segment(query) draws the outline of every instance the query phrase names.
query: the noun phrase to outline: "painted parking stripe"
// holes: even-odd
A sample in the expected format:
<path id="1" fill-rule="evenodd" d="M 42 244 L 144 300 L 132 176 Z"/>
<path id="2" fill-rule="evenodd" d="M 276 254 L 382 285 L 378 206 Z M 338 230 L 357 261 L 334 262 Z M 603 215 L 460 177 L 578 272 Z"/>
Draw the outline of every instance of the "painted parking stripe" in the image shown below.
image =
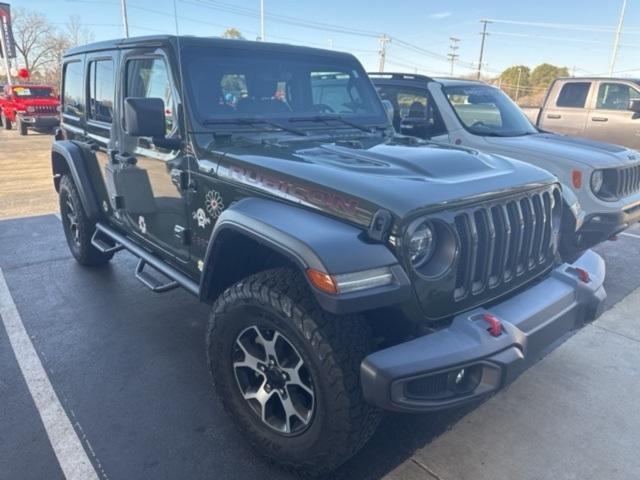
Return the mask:
<path id="1" fill-rule="evenodd" d="M 626 232 L 623 232 L 618 235 L 629 237 L 640 239 L 640 235 Z"/>
<path id="2" fill-rule="evenodd" d="M 21 371 L 42 421 L 52 447 L 62 470 L 67 480 L 98 480 L 99 478 L 83 446 L 61 404 L 56 394 L 24 326 L 8 288 L 4 275 L 0 268 L 0 315 Z"/>

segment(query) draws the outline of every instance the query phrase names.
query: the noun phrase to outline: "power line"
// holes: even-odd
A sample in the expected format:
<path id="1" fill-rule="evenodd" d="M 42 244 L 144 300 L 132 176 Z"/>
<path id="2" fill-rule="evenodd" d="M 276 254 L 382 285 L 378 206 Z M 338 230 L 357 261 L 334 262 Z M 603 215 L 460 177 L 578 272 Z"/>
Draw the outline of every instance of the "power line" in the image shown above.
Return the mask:
<path id="1" fill-rule="evenodd" d="M 513 20 L 490 19 L 489 22 L 497 24 L 504 24 L 535 27 L 554 29 L 583 31 L 592 32 L 609 33 L 615 31 L 614 27 L 607 25 L 595 25 L 575 24 L 557 23 L 537 22 L 533 22 Z M 626 33 L 640 34 L 640 28 L 630 29 Z"/>

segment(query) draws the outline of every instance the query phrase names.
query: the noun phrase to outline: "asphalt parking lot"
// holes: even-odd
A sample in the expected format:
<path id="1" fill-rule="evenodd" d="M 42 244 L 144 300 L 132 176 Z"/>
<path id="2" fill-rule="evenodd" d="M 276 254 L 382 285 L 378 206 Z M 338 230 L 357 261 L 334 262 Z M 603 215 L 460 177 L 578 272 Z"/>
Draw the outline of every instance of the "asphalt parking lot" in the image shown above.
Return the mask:
<path id="1" fill-rule="evenodd" d="M 135 259 L 122 252 L 106 267 L 92 271 L 77 265 L 69 254 L 57 216 L 47 162 L 49 137 L 21 138 L 13 132 L 0 132 L 0 216 L 38 215 L 0 220 L 0 386 L 0 480 L 87 478 L 116 479 L 285 479 L 294 478 L 261 460 L 235 430 L 215 396 L 205 363 L 204 334 L 208 308 L 180 289 L 161 295 L 151 293 L 133 278 Z M 640 299 L 640 229 L 636 225 L 615 242 L 608 242 L 597 249 L 607 262 L 607 312 L 595 323 L 584 328 L 503 391 L 477 408 L 434 415 L 388 415 L 370 443 L 331 478 L 358 479 L 546 479 L 640 479 L 637 446 L 640 440 L 640 415 L 633 400 L 640 394 L 640 329 L 636 322 Z M 32 191 L 41 201 L 32 203 L 33 211 L 7 202 L 11 191 L 28 192 L 32 176 L 37 187 Z M 16 161 L 15 152 L 31 152 Z"/>

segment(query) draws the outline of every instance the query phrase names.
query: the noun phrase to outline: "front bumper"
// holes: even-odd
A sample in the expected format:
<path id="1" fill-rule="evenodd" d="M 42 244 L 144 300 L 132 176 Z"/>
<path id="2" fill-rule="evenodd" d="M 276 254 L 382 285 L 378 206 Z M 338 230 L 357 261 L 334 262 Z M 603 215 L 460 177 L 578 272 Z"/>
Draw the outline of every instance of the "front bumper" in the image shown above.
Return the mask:
<path id="1" fill-rule="evenodd" d="M 576 242 L 579 247 L 584 248 L 589 248 L 623 231 L 632 225 L 640 221 L 640 203 L 636 203 L 623 208 L 621 211 L 614 213 L 595 213 L 591 214 L 586 217 L 582 226 L 578 231 Z"/>
<path id="2" fill-rule="evenodd" d="M 31 127 L 37 129 L 50 129 L 55 127 L 59 125 L 59 115 L 20 115 L 21 121 L 27 124 Z"/>
<path id="3" fill-rule="evenodd" d="M 384 409 L 410 412 L 433 411 L 473 402 L 494 392 L 509 383 L 572 330 L 595 318 L 599 314 L 606 294 L 604 289 L 605 265 L 601 257 L 592 251 L 588 251 L 571 265 L 563 264 L 542 281 L 503 302 L 487 308 L 478 308 L 455 317 L 449 327 L 413 340 L 374 353 L 366 357 L 361 364 L 361 382 L 365 398 L 370 403 Z M 489 335 L 484 317 L 487 312 L 501 320 L 502 330 L 498 336 Z M 589 273 L 588 281 L 581 280 L 576 267 Z"/>

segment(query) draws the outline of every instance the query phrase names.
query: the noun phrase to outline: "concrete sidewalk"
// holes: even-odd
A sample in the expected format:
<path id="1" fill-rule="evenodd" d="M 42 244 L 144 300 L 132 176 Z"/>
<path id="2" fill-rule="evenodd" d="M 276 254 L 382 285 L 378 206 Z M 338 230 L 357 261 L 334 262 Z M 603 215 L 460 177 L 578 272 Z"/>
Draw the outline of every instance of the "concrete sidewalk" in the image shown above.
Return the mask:
<path id="1" fill-rule="evenodd" d="M 640 289 L 637 289 L 596 321 L 579 332 L 520 377 L 516 382 L 462 419 L 448 431 L 429 444 L 415 452 L 413 456 L 384 478 L 388 480 L 436 479 L 441 480 L 543 480 L 638 480 L 640 476 L 640 354 L 640 323 L 638 319 Z"/>

